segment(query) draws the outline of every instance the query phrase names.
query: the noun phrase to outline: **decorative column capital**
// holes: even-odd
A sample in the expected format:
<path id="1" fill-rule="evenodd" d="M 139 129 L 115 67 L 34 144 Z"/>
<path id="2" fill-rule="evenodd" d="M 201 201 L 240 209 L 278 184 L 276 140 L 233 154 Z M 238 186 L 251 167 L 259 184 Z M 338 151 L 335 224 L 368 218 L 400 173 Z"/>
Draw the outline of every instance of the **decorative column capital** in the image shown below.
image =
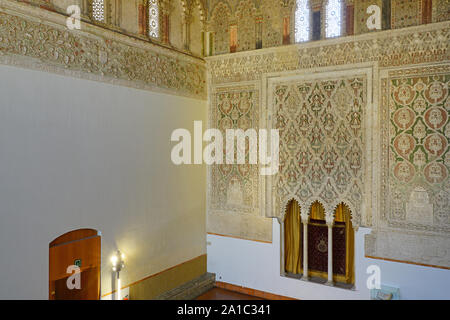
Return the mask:
<path id="1" fill-rule="evenodd" d="M 326 223 L 328 227 L 333 227 L 334 223 L 334 215 L 332 214 L 326 214 L 325 217 Z"/>
<path id="2" fill-rule="evenodd" d="M 301 219 L 302 223 L 307 224 L 309 221 L 309 215 L 306 213 L 301 213 Z"/>

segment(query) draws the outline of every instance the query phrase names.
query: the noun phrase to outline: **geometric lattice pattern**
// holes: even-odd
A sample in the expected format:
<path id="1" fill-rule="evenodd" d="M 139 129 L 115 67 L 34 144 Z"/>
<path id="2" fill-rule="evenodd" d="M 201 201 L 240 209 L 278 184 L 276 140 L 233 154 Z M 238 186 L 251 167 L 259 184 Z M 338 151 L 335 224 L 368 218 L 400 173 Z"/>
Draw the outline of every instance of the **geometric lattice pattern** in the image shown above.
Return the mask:
<path id="1" fill-rule="evenodd" d="M 159 13 L 158 0 L 149 0 L 148 3 L 148 11 L 149 17 L 148 28 L 149 36 L 153 38 L 159 38 Z"/>
<path id="2" fill-rule="evenodd" d="M 277 83 L 273 89 L 275 125 L 280 134 L 280 163 L 279 172 L 276 178 L 277 199 L 282 207 L 291 199 L 295 198 L 302 208 L 309 208 L 310 204 L 316 200 L 320 201 L 329 213 L 340 202 L 347 203 L 352 209 L 354 221 L 358 219 L 362 196 L 363 154 L 363 127 L 362 122 L 364 118 L 366 83 L 365 78 L 353 76 L 339 79 L 315 80 L 299 80 Z"/>
<path id="3" fill-rule="evenodd" d="M 92 5 L 92 16 L 94 20 L 104 22 L 105 20 L 105 14 L 104 10 L 105 10 L 104 0 L 93 0 Z"/>

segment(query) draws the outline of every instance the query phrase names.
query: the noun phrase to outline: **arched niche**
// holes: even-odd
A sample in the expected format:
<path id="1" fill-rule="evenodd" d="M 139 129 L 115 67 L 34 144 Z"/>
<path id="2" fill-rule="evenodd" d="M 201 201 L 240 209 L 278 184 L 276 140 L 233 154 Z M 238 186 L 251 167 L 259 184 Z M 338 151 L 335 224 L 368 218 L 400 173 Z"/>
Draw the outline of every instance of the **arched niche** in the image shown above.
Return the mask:
<path id="1" fill-rule="evenodd" d="M 204 34 L 204 30 L 203 11 L 201 5 L 198 1 L 195 1 L 191 10 L 191 14 L 189 20 L 189 48 L 190 52 L 198 56 L 202 56 L 203 54 L 204 38 L 203 40 Z"/>

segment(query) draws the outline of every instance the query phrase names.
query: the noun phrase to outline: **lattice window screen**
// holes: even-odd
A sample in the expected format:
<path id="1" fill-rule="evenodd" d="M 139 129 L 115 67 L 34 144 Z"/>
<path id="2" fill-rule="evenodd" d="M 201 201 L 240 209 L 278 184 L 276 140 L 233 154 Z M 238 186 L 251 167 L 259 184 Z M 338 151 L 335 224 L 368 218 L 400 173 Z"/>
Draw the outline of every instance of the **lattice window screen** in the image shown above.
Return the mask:
<path id="1" fill-rule="evenodd" d="M 158 0 L 150 0 L 148 1 L 149 19 L 148 23 L 149 31 L 148 29 L 149 35 L 150 37 L 155 38 L 159 38 L 160 34 L 160 30 L 159 26 L 160 22 L 159 20 L 160 18 L 159 11 Z"/>
<path id="2" fill-rule="evenodd" d="M 297 0 L 297 7 L 295 13 L 295 42 L 302 42 L 310 40 L 310 9 L 309 5 L 308 0 Z"/>
<path id="3" fill-rule="evenodd" d="M 339 0 L 329 0 L 326 6 L 325 11 L 325 32 L 326 38 L 338 37 L 342 35 L 343 11 L 343 3 Z"/>
<path id="4" fill-rule="evenodd" d="M 105 20 L 105 1 L 103 0 L 93 0 L 92 3 L 92 18 L 97 21 L 104 22 Z"/>

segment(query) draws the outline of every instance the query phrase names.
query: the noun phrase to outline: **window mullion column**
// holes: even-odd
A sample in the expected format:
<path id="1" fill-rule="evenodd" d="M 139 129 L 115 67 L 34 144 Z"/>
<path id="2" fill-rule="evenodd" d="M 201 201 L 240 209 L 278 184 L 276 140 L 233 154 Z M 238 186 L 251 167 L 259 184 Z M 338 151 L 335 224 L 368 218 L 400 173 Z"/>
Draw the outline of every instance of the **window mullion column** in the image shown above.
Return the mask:
<path id="1" fill-rule="evenodd" d="M 334 219 L 333 214 L 329 215 L 326 215 L 326 222 L 328 229 L 328 279 L 326 284 L 331 286 L 334 285 L 333 282 L 333 232 L 332 234 L 333 230 Z"/>
<path id="2" fill-rule="evenodd" d="M 307 281 L 308 281 L 309 277 L 308 276 L 308 224 L 309 218 L 308 214 L 301 214 L 301 218 L 303 225 L 303 275 L 302 280 Z"/>

